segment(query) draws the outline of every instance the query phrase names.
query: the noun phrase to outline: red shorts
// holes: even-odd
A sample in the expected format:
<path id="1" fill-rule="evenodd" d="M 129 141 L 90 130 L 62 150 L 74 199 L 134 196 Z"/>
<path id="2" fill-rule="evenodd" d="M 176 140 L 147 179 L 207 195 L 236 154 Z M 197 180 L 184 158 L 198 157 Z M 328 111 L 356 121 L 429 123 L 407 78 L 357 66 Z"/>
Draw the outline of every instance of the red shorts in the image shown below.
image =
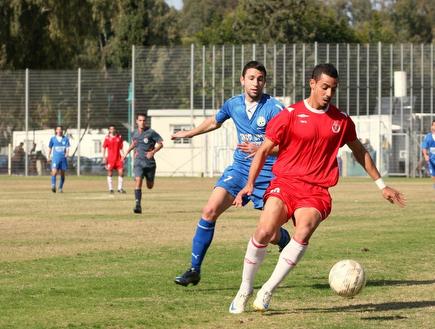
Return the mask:
<path id="1" fill-rule="evenodd" d="M 264 202 L 271 196 L 281 199 L 287 207 L 287 219 L 293 218 L 293 223 L 295 220 L 293 216 L 296 209 L 301 208 L 314 208 L 319 211 L 322 219 L 323 220 L 327 218 L 331 211 L 332 205 L 332 200 L 327 188 L 321 187 L 303 182 L 299 181 L 293 181 L 275 178 L 271 181 L 269 186 L 264 195 Z"/>
<path id="2" fill-rule="evenodd" d="M 109 159 L 106 164 L 106 169 L 109 170 L 122 170 L 123 168 L 123 162 L 121 158 L 120 158 L 116 160 L 111 160 Z"/>

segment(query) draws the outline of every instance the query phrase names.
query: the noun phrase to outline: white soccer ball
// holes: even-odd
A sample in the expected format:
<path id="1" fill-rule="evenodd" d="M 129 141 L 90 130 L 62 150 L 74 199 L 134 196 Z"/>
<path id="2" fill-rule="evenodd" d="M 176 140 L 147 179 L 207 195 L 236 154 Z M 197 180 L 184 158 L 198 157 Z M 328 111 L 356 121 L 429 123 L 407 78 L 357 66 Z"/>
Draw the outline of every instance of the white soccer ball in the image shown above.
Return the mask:
<path id="1" fill-rule="evenodd" d="M 352 297 L 358 294 L 364 287 L 366 283 L 366 277 L 364 269 L 359 263 L 353 260 L 341 260 L 334 265 L 331 269 L 329 275 L 329 284 L 332 290 L 339 295 L 345 297 Z"/>

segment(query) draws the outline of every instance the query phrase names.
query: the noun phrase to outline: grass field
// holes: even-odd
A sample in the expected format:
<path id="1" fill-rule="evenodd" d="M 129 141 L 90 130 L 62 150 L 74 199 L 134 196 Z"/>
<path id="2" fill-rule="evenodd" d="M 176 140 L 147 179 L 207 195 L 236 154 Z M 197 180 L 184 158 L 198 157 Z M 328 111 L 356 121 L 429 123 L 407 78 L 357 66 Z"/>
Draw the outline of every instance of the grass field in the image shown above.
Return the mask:
<path id="1" fill-rule="evenodd" d="M 132 180 L 127 180 L 127 194 L 111 196 L 106 192 L 105 177 L 68 177 L 63 194 L 54 194 L 49 190 L 49 177 L 0 177 L 0 328 L 291 328 L 435 328 L 435 193 L 428 179 L 386 179 L 387 183 L 402 190 L 407 195 L 408 207 L 401 209 L 384 201 L 375 185 L 367 179 L 344 179 L 332 190 L 334 205 L 332 215 L 318 229 L 304 258 L 273 296 L 270 313 L 258 314 L 249 309 L 245 314 L 235 316 L 228 313 L 228 307 L 240 284 L 242 262 L 247 242 L 255 228 L 259 213 L 250 207 L 229 210 L 218 221 L 215 238 L 204 263 L 201 283 L 195 287 L 184 288 L 173 284 L 173 277 L 188 268 L 192 236 L 202 207 L 209 195 L 215 179 L 185 178 L 157 178 L 153 191 L 144 191 L 142 216 L 132 214 L 133 203 Z M 344 299 L 332 293 L 327 283 L 328 271 L 336 261 L 347 258 L 355 259 L 364 266 L 368 275 L 367 285 L 361 294 L 352 299 Z M 278 256 L 277 248 L 272 246 L 258 275 L 256 289 L 270 275 Z"/>

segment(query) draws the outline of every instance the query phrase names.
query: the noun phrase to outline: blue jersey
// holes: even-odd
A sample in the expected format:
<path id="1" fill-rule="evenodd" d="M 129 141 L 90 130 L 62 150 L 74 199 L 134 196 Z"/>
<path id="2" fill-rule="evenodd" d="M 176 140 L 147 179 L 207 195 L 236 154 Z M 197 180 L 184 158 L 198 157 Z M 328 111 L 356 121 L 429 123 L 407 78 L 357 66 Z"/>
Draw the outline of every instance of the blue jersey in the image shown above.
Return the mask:
<path id="1" fill-rule="evenodd" d="M 435 134 L 434 136 L 431 132 L 427 134 L 426 135 L 421 145 L 422 149 L 427 149 L 429 154 L 430 161 L 434 163 L 435 163 Z"/>
<path id="2" fill-rule="evenodd" d="M 233 97 L 226 101 L 215 117 L 216 121 L 220 124 L 230 118 L 233 120 L 237 131 L 238 143 L 248 142 L 259 145 L 263 143 L 265 136 L 266 127 L 269 121 L 285 107 L 279 101 L 267 94 L 263 94 L 250 120 L 246 112 L 245 95 L 241 94 Z M 252 157 L 247 159 L 247 154 L 237 148 L 234 153 L 234 161 L 233 166 L 243 173 L 248 174 L 250 166 L 252 161 Z M 266 161 L 262 170 L 271 171 L 273 165 L 277 156 L 269 156 Z"/>
<path id="3" fill-rule="evenodd" d="M 57 136 L 52 136 L 49 142 L 49 146 L 52 150 L 52 159 L 55 161 L 65 159 L 65 157 L 66 149 L 70 147 L 70 143 L 68 137 L 64 136 L 63 135 L 60 141 L 57 138 Z"/>

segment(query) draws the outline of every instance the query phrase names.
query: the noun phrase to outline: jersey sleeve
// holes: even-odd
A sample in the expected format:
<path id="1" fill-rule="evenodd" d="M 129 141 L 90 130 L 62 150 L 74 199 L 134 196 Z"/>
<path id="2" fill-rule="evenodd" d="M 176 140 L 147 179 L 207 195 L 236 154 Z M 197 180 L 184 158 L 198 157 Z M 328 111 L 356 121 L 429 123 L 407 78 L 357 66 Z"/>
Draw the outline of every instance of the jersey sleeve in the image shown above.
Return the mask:
<path id="1" fill-rule="evenodd" d="M 105 148 L 109 147 L 108 146 L 108 142 L 107 137 L 105 137 L 103 143 L 102 147 Z"/>
<path id="2" fill-rule="evenodd" d="M 66 137 L 66 147 L 69 148 L 70 146 L 70 142 L 68 137 Z"/>
<path id="3" fill-rule="evenodd" d="M 271 105 L 271 108 L 269 112 L 268 113 L 269 116 L 268 121 L 269 121 L 278 114 L 284 109 L 284 107 L 278 100 L 274 100 Z"/>
<path id="4" fill-rule="evenodd" d="M 50 138 L 48 146 L 50 148 L 54 147 L 53 146 L 53 138 Z"/>
<path id="5" fill-rule="evenodd" d="M 151 135 L 153 140 L 157 143 L 159 143 L 163 142 L 163 140 L 161 136 L 155 131 L 153 129 L 152 135 Z"/>
<path id="6" fill-rule="evenodd" d="M 220 124 L 222 123 L 231 117 L 230 112 L 230 106 L 228 101 L 226 101 L 221 108 L 216 114 L 215 116 L 215 120 Z"/>
<path id="7" fill-rule="evenodd" d="M 266 128 L 266 138 L 272 141 L 275 145 L 279 145 L 283 140 L 283 139 L 288 133 L 289 124 L 290 118 L 290 113 L 287 111 L 282 111 L 277 115 L 271 119 Z"/>
<path id="8" fill-rule="evenodd" d="M 421 144 L 421 148 L 424 149 L 428 149 L 429 147 L 429 134 L 425 136 Z"/>
<path id="9" fill-rule="evenodd" d="M 342 146 L 350 142 L 356 141 L 357 137 L 355 125 L 352 119 L 348 116 L 347 119 L 346 129 L 344 133 L 344 136 Z"/>

